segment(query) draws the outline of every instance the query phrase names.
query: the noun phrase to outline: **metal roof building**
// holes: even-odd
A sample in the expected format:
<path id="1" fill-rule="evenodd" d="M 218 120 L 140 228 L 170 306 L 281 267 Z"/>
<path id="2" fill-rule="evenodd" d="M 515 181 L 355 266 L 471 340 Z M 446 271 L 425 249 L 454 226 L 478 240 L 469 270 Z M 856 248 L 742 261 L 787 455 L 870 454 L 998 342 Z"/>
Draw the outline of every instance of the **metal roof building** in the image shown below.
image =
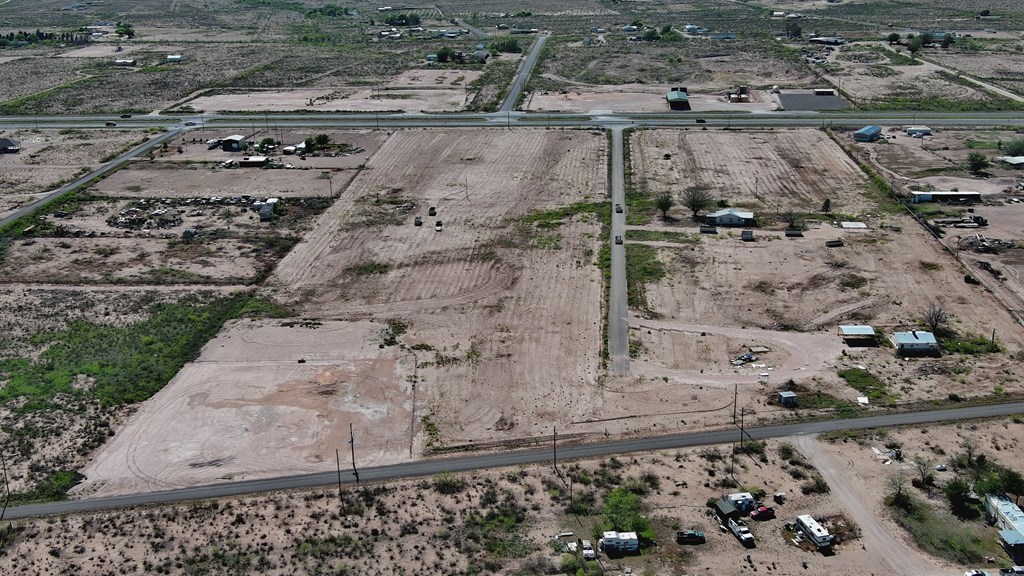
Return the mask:
<path id="1" fill-rule="evenodd" d="M 845 337 L 868 337 L 875 338 L 875 332 L 874 328 L 868 325 L 839 325 L 839 334 Z"/>
<path id="2" fill-rule="evenodd" d="M 855 132 L 853 136 L 855 141 L 864 142 L 868 142 L 876 140 L 880 138 L 882 132 L 882 128 L 878 126 L 866 126 Z"/>
<path id="3" fill-rule="evenodd" d="M 691 108 L 689 103 L 688 90 L 684 87 L 674 87 L 667 92 L 665 98 L 669 105 L 671 110 L 690 110 Z"/>
<path id="4" fill-rule="evenodd" d="M 893 333 L 891 340 L 898 352 L 903 353 L 926 352 L 926 353 L 937 352 L 939 348 L 938 343 L 935 337 L 931 332 L 921 331 L 913 331 L 909 332 L 899 332 Z"/>

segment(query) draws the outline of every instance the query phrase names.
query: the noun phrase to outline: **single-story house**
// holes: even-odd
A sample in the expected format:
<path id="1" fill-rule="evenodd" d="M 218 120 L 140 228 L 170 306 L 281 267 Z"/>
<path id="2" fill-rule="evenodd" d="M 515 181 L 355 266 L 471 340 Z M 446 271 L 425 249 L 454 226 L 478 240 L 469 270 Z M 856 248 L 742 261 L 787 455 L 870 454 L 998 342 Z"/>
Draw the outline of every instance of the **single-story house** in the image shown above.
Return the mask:
<path id="1" fill-rule="evenodd" d="M 173 54 L 166 57 L 166 62 L 171 63 L 179 63 L 184 60 L 184 56 L 180 54 Z"/>
<path id="2" fill-rule="evenodd" d="M 931 202 L 977 203 L 981 201 L 981 196 L 980 192 L 970 191 L 910 191 L 912 203 Z"/>
<path id="3" fill-rule="evenodd" d="M 20 152 L 21 148 L 19 142 L 8 138 L 0 138 L 0 153 L 16 153 Z"/>
<path id="4" fill-rule="evenodd" d="M 136 60 L 132 59 L 115 59 L 114 65 L 120 67 L 132 67 L 136 65 Z"/>
<path id="5" fill-rule="evenodd" d="M 809 43 L 815 44 L 826 45 L 836 45 L 836 46 L 845 44 L 846 40 L 842 37 L 834 36 L 818 36 L 809 39 Z"/>
<path id="6" fill-rule="evenodd" d="M 877 344 L 876 334 L 874 328 L 868 325 L 839 325 L 839 333 L 843 339 L 848 345 L 857 346 L 873 346 Z"/>
<path id="7" fill-rule="evenodd" d="M 246 144 L 245 137 L 237 134 L 224 138 L 221 143 L 223 151 L 234 152 L 240 151 L 244 149 Z"/>
<path id="8" fill-rule="evenodd" d="M 690 110 L 688 91 L 686 87 L 674 87 L 667 92 L 665 98 L 669 105 L 671 110 Z"/>
<path id="9" fill-rule="evenodd" d="M 860 142 L 869 142 L 877 140 L 881 137 L 882 132 L 882 128 L 878 126 L 866 126 L 855 132 L 853 136 L 853 140 Z"/>
<path id="10" fill-rule="evenodd" d="M 745 226 L 755 224 L 754 212 L 737 210 L 733 208 L 726 208 L 724 209 L 709 213 L 705 216 L 706 222 L 711 225 L 730 226 Z"/>
<path id="11" fill-rule="evenodd" d="M 920 355 L 937 354 L 939 350 L 939 345 L 933 333 L 924 331 L 912 331 L 910 332 L 897 332 L 893 334 L 891 340 L 899 355 Z"/>

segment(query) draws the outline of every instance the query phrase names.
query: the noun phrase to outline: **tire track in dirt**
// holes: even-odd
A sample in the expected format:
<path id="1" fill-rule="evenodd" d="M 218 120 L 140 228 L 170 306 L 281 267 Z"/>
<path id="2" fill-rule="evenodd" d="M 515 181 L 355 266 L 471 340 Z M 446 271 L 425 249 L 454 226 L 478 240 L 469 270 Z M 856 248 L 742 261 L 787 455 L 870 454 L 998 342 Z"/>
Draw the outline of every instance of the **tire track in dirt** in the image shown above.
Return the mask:
<path id="1" fill-rule="evenodd" d="M 930 561 L 919 551 L 906 543 L 905 535 L 891 532 L 879 521 L 877 514 L 884 512 L 875 496 L 864 493 L 849 478 L 848 466 L 837 462 L 832 452 L 828 450 L 813 436 L 803 435 L 794 437 L 794 442 L 800 451 L 818 470 L 827 482 L 836 501 L 860 528 L 862 532 L 861 538 L 865 548 L 875 560 L 880 574 L 898 574 L 902 576 L 932 576 L 936 574 L 953 573 L 951 569 Z"/>

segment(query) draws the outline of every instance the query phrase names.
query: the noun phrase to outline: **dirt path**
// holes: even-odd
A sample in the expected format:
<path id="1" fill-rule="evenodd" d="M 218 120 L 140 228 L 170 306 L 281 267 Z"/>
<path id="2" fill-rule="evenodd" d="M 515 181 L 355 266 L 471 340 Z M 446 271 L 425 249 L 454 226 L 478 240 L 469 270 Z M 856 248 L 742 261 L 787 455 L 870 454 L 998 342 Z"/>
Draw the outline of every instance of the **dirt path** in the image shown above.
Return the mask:
<path id="1" fill-rule="evenodd" d="M 851 471 L 846 469 L 853 466 L 852 461 L 841 463 L 813 436 L 795 436 L 795 445 L 820 472 L 831 488 L 831 493 L 838 504 L 862 530 L 862 543 L 879 567 L 879 571 L 873 573 L 896 574 L 903 576 L 931 576 L 935 574 L 954 572 L 930 560 L 903 540 L 902 535 L 891 532 L 880 522 L 877 515 L 881 510 L 881 503 L 876 495 L 868 495 L 856 482 L 851 480 Z"/>

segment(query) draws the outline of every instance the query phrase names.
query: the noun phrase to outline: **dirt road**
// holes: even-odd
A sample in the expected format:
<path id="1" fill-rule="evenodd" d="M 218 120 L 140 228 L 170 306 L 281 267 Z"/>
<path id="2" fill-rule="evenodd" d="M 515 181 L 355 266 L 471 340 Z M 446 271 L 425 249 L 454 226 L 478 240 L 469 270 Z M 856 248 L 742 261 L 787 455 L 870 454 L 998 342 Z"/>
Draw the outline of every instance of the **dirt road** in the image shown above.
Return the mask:
<path id="1" fill-rule="evenodd" d="M 862 543 L 879 568 L 877 573 L 907 576 L 926 576 L 955 573 L 955 569 L 943 566 L 931 560 L 905 542 L 902 534 L 893 533 L 885 527 L 876 515 L 881 512 L 881 495 L 869 495 L 853 480 L 847 467 L 852 465 L 841 464 L 813 435 L 795 436 L 795 445 L 820 472 L 831 488 L 831 492 L 837 503 L 862 530 Z"/>

